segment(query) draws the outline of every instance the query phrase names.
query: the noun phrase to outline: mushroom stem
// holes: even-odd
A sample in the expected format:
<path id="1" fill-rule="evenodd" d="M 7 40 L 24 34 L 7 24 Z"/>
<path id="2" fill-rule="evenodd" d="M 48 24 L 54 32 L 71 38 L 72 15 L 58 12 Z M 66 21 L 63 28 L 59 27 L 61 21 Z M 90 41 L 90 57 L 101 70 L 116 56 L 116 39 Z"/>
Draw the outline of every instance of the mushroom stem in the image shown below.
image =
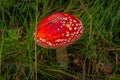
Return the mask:
<path id="1" fill-rule="evenodd" d="M 66 69 L 68 67 L 69 61 L 68 55 L 65 53 L 67 53 L 66 48 L 59 48 L 57 49 L 56 50 L 56 59 L 59 64 L 61 68 L 65 68 Z"/>

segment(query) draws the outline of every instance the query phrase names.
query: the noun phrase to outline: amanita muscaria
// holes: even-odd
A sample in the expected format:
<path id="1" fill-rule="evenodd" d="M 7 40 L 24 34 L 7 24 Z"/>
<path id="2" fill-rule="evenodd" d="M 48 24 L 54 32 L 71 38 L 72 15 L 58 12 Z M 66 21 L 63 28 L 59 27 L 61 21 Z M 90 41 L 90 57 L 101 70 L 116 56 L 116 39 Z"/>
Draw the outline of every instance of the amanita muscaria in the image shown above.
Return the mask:
<path id="1" fill-rule="evenodd" d="M 68 63 L 68 59 L 69 60 L 67 56 L 66 55 L 66 50 L 65 48 L 76 41 L 77 40 L 79 39 L 82 34 L 84 29 L 83 30 L 83 26 L 80 20 L 73 16 L 72 15 L 60 12 L 56 13 L 55 13 L 43 19 L 36 27 L 36 29 L 34 33 L 34 39 L 37 44 L 45 48 L 49 48 L 56 49 L 56 57 L 57 61 L 60 65 L 62 67 L 67 67 Z"/>

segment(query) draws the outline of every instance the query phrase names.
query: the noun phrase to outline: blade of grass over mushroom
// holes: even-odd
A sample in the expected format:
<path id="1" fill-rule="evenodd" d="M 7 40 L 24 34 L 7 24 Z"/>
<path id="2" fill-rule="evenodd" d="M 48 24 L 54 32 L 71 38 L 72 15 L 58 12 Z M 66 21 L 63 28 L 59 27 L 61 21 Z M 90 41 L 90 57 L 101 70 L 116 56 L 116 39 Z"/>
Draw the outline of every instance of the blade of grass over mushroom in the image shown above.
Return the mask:
<path id="1" fill-rule="evenodd" d="M 35 42 L 35 62 L 34 67 L 35 65 L 35 80 L 39 79 L 36 77 L 38 77 L 37 72 L 38 74 L 37 63 L 37 46 Z M 36 15 L 35 19 L 36 17 L 36 22 L 35 26 L 37 26 L 38 14 L 38 0 L 36 0 Z M 37 30 L 37 28 L 34 29 Z M 35 37 L 36 37 L 36 36 L 35 35 Z"/>
<path id="2" fill-rule="evenodd" d="M 37 30 L 42 27 L 53 22 L 54 20 L 55 19 L 57 18 L 53 18 L 54 19 L 50 21 L 45 23 L 40 26 L 38 26 L 36 30 Z M 51 25 L 50 27 L 52 27 Z M 37 25 L 36 24 L 36 26 L 37 26 Z"/>

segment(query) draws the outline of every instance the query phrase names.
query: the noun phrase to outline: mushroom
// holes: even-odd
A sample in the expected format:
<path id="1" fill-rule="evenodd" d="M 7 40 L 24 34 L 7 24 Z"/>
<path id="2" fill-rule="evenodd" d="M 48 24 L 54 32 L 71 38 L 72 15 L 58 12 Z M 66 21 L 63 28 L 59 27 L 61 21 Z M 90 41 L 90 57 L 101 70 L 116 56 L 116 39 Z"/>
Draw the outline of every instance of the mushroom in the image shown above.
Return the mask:
<path id="1" fill-rule="evenodd" d="M 56 49 L 56 59 L 60 66 L 61 67 L 67 68 L 68 66 L 69 61 L 68 57 L 66 53 L 66 47 L 73 43 L 77 40 L 79 39 L 82 34 L 84 29 L 83 30 L 83 26 L 80 20 L 73 16 L 72 15 L 60 12 L 56 12 L 58 13 L 55 13 L 43 19 L 36 27 L 36 29 L 34 33 L 34 39 L 37 44 L 45 48 L 49 48 Z"/>

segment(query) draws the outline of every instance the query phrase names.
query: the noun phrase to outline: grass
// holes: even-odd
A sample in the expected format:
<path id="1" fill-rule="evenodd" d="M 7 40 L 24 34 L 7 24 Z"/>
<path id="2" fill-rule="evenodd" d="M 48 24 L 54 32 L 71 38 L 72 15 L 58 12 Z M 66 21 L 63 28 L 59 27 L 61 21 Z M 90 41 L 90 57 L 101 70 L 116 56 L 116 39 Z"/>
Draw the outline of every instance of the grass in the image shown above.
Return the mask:
<path id="1" fill-rule="evenodd" d="M 112 0 L 108 1 L 106 0 L 102 1 L 98 0 L 88 0 L 84 1 L 80 0 L 50 0 L 52 1 L 46 0 L 38 0 L 37 4 L 36 1 L 32 0 L 0 0 L 0 55 L 0 73 L 1 71 L 0 79 L 3 80 L 35 80 L 35 66 L 34 68 L 35 60 L 35 51 L 37 55 L 37 72 L 38 80 L 45 80 L 68 79 L 72 80 L 76 79 L 81 80 L 119 80 L 120 74 L 120 19 L 120 5 L 119 7 L 120 1 L 118 0 Z M 55 60 L 55 51 L 50 49 L 46 49 L 39 46 L 36 46 L 36 50 L 35 47 L 33 38 L 33 34 L 36 23 L 36 16 L 37 18 L 37 22 L 41 21 L 44 18 L 48 15 L 49 15 L 55 12 L 65 12 L 71 14 L 75 16 L 81 20 L 85 28 L 83 36 L 76 42 L 68 47 L 67 50 L 70 55 L 71 62 L 69 66 L 69 69 L 65 70 L 60 69 L 57 64 Z M 80 61 L 80 64 L 78 65 L 75 64 L 74 60 Z M 36 14 L 36 7 L 38 7 L 38 11 Z"/>

